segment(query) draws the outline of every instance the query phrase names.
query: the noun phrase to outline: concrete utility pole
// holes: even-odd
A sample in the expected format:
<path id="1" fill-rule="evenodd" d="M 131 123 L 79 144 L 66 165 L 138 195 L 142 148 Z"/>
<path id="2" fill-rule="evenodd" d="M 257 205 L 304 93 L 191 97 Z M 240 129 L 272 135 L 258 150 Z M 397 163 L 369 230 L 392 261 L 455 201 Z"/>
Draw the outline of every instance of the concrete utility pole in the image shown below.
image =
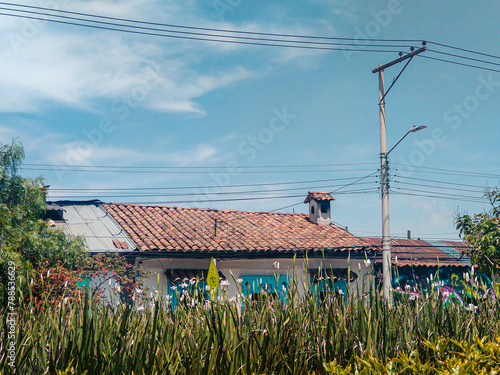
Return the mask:
<path id="1" fill-rule="evenodd" d="M 389 203 L 389 193 L 388 158 L 386 133 L 385 110 L 385 97 L 413 57 L 418 54 L 426 51 L 425 43 L 423 47 L 399 58 L 385 65 L 381 65 L 372 71 L 374 73 L 379 73 L 379 108 L 380 130 L 380 149 L 381 171 L 381 192 L 382 214 L 382 239 L 383 261 L 383 293 L 384 301 L 391 304 L 391 286 L 392 282 L 391 257 L 390 230 Z M 408 59 L 410 59 L 389 88 L 385 93 L 384 82 L 384 70 L 389 67 Z"/>

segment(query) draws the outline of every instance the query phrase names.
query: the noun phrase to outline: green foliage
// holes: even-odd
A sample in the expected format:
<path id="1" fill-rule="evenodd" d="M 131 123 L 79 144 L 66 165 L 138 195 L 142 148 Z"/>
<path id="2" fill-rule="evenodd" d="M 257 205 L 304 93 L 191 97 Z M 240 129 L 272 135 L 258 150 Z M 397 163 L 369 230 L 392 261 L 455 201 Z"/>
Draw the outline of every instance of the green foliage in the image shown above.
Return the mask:
<path id="1" fill-rule="evenodd" d="M 472 216 L 468 215 L 458 216 L 455 221 L 457 229 L 459 229 L 460 233 L 463 238 L 470 246 L 468 254 L 474 264 L 478 265 L 481 271 L 487 272 L 491 274 L 495 274 L 500 263 L 500 191 L 493 190 L 486 193 L 486 195 L 490 200 L 492 207 L 491 212 L 475 214 Z"/>
<path id="2" fill-rule="evenodd" d="M 76 268 L 79 261 L 87 256 L 82 239 L 67 237 L 61 230 L 50 227 L 46 222 L 42 220 L 46 209 L 46 191 L 42 178 L 29 179 L 17 174 L 24 157 L 24 150 L 21 144 L 14 139 L 11 144 L 0 145 L 0 302 L 5 291 L 7 262 L 11 261 L 16 264 L 17 275 L 27 275 L 34 269 L 44 266 L 56 266 L 60 260 L 66 267 Z M 19 279 L 17 283 L 21 283 L 25 280 Z"/>
<path id="3" fill-rule="evenodd" d="M 321 304 L 306 284 L 306 294 L 299 294 L 297 283 L 289 287 L 286 303 L 265 293 L 256 305 L 243 298 L 232 302 L 225 298 L 206 305 L 181 304 L 174 311 L 168 299 L 160 297 L 131 306 L 118 300 L 116 306 L 95 302 L 87 292 L 82 300 L 61 299 L 58 304 L 47 304 L 34 316 L 34 303 L 19 295 L 16 346 L 16 366 L 29 373 L 108 374 L 342 374 L 485 374 L 500 369 L 500 343 L 493 338 L 500 336 L 500 296 L 496 291 L 479 301 L 473 310 L 451 304 L 444 307 L 441 296 L 430 290 L 428 298 L 402 299 L 391 307 L 381 302 L 379 292 L 372 290 L 364 297 L 356 298 L 352 292 L 345 304 L 332 294 Z M 0 353 L 5 342 L 7 308 L 0 310 Z M 0 373 L 11 374 L 4 358 L 0 357 Z"/>

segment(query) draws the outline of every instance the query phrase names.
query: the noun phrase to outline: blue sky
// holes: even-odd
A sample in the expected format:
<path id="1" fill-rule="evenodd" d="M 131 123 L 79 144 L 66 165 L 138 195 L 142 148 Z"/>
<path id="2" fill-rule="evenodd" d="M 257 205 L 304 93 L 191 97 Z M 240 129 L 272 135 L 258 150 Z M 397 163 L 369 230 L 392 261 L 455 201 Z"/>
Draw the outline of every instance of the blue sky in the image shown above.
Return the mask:
<path id="1" fill-rule="evenodd" d="M 378 80 L 372 69 L 398 57 L 397 53 L 322 51 L 214 43 L 136 35 L 2 16 L 0 27 L 0 83 L 3 94 L 0 103 L 0 140 L 3 144 L 18 136 L 25 147 L 27 164 L 87 166 L 184 167 L 177 173 L 119 173 L 102 168 L 100 173 L 77 172 L 27 165 L 22 174 L 29 176 L 44 175 L 51 186 L 51 198 L 77 198 L 74 190 L 69 196 L 55 189 L 95 188 L 113 190 L 88 192 L 84 199 L 92 197 L 119 202 L 184 202 L 171 205 L 269 211 L 299 202 L 304 198 L 272 198 L 287 195 L 306 196 L 308 190 L 332 191 L 358 178 L 374 174 L 360 182 L 367 184 L 347 187 L 334 193 L 333 220 L 359 236 L 380 234 L 380 199 L 376 191 L 379 156 Z M 459 200 L 396 194 L 403 192 L 422 195 L 441 193 L 480 197 L 483 186 L 499 186 L 499 124 L 500 74 L 415 57 L 386 98 L 388 144 L 390 148 L 414 125 L 425 125 L 429 128 L 409 136 L 390 154 L 392 178 L 391 213 L 392 235 L 404 236 L 409 228 L 417 238 L 457 238 L 452 219 L 457 212 L 480 212 L 489 205 Z M 300 2 L 229 0 L 202 1 L 63 1 L 20 3 L 58 9 L 171 24 L 258 32 L 356 38 L 428 40 L 500 56 L 500 4 L 495 2 L 402 0 L 360 2 L 328 0 Z M 120 196 L 116 188 L 160 188 L 175 196 Z M 210 200 L 267 196 L 271 199 L 209 202 L 189 194 L 201 192 L 241 192 L 237 194 L 205 196 Z M 399 64 L 386 71 L 386 88 L 403 66 Z M 285 211 L 307 212 L 306 204 L 299 204 Z M 278 185 L 228 187 L 228 185 L 244 185 L 282 182 Z M 470 172 L 459 175 L 431 168 Z M 340 194 L 347 191 L 373 189 L 366 193 Z M 268 192 L 249 195 L 242 192 L 261 189 Z M 442 51 L 464 54 L 460 51 L 438 48 Z M 298 181 L 331 180 L 298 184 Z M 195 169 L 191 167 L 215 167 L 220 169 Z"/>

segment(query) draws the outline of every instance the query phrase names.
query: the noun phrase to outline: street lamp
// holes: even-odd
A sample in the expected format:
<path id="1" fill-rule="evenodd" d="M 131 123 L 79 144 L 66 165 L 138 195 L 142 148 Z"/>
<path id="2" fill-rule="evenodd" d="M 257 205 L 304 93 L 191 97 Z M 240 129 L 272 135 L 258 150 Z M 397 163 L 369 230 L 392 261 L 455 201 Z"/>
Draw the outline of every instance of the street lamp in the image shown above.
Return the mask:
<path id="1" fill-rule="evenodd" d="M 379 79 L 379 110 L 380 132 L 381 182 L 382 218 L 382 238 L 383 260 L 383 295 L 386 303 L 390 303 L 391 274 L 390 233 L 389 215 L 388 182 L 388 167 L 387 156 L 410 132 L 414 132 L 426 128 L 421 126 L 415 126 L 399 141 L 396 144 L 392 149 L 387 152 L 385 115 L 385 97 L 389 92 L 401 75 L 413 58 L 415 56 L 426 51 L 426 41 L 422 42 L 423 47 L 416 50 L 412 47 L 410 48 L 411 52 L 405 55 L 401 52 L 399 58 L 372 70 L 372 73 L 378 73 Z M 403 68 L 394 80 L 387 91 L 385 93 L 384 80 L 384 70 L 406 60 L 408 60 Z"/>
<path id="2" fill-rule="evenodd" d="M 391 258 L 390 231 L 389 206 L 389 179 L 388 172 L 389 168 L 388 155 L 397 146 L 411 133 L 427 128 L 427 126 L 413 126 L 387 153 L 386 149 L 385 130 L 381 136 L 381 151 L 380 155 L 381 159 L 381 190 L 382 212 L 382 239 L 383 261 L 383 290 L 384 300 L 389 303 L 391 303 L 390 292 L 392 281 Z"/>

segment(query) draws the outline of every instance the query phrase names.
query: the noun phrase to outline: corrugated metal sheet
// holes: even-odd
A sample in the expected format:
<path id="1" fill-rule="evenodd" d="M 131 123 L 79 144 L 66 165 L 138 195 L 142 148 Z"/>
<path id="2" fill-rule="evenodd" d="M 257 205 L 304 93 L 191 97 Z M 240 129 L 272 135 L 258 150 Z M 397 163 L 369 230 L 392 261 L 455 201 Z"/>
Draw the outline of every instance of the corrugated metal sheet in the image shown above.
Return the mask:
<path id="1" fill-rule="evenodd" d="M 63 216 L 64 222 L 59 222 L 55 225 L 62 227 L 65 232 L 71 235 L 80 236 L 84 238 L 90 252 L 130 252 L 136 250 L 136 246 L 124 231 L 106 211 L 101 205 L 99 201 L 59 201 L 61 202 L 50 202 L 56 204 L 63 209 Z M 117 248 L 113 242 L 114 240 L 127 243 L 128 249 Z"/>
<path id="2" fill-rule="evenodd" d="M 421 266 L 434 267 L 438 266 L 445 267 L 451 266 L 460 267 L 470 266 L 470 260 L 467 256 L 460 253 L 460 250 L 467 246 L 463 243 L 457 242 L 453 245 L 444 241 L 397 239 L 392 238 L 391 241 L 391 254 L 392 264 L 396 266 L 396 256 L 398 267 L 407 266 Z M 381 238 L 364 238 L 364 240 L 369 242 L 375 246 L 379 246 L 379 253 L 376 260 L 377 263 L 382 263 L 382 259 Z"/>

